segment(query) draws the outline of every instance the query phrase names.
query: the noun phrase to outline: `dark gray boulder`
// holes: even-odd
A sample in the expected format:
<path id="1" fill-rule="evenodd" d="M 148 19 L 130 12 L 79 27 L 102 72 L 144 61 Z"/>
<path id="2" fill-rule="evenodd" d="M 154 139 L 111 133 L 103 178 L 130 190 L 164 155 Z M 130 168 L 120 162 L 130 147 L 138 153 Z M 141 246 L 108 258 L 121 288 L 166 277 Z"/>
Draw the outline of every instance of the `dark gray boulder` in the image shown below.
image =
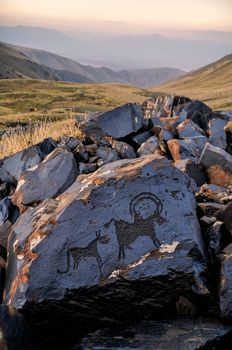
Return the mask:
<path id="1" fill-rule="evenodd" d="M 12 202 L 17 205 L 23 212 L 27 206 L 37 203 L 39 203 L 45 199 L 54 197 L 65 191 L 74 181 L 77 175 L 77 169 L 73 154 L 69 151 L 57 148 L 52 152 L 37 166 L 30 170 L 23 173 L 20 178 L 15 192 L 12 198 Z"/>
<path id="2" fill-rule="evenodd" d="M 155 136 L 151 136 L 150 138 L 143 143 L 142 144 L 138 150 L 137 153 L 139 157 L 143 156 L 153 154 L 155 153 L 160 154 L 161 152 L 159 144 L 159 141 L 157 137 Z"/>
<path id="3" fill-rule="evenodd" d="M 232 272 L 231 274 L 232 268 L 232 243 L 226 247 L 223 252 L 221 259 L 221 272 L 220 287 L 220 291 L 219 295 L 220 299 L 220 303 L 221 315 L 222 317 L 231 321 L 232 319 Z"/>
<path id="4" fill-rule="evenodd" d="M 170 140 L 167 142 L 168 148 L 172 156 L 172 157 L 175 161 L 189 159 L 196 163 L 198 158 L 199 152 L 199 151 L 194 141 L 190 138 L 184 140 L 180 140 L 174 139 Z"/>
<path id="5" fill-rule="evenodd" d="M 184 122 L 180 123 L 177 127 L 178 134 L 181 139 L 192 137 L 203 136 L 201 135 L 205 136 L 205 132 L 196 124 L 191 120 L 190 119 L 186 119 Z"/>
<path id="6" fill-rule="evenodd" d="M 13 184 L 17 184 L 17 182 L 22 173 L 31 168 L 39 164 L 55 147 L 55 145 L 52 139 L 45 139 L 44 141 L 36 145 L 30 147 L 0 161 L 0 181 Z"/>
<path id="7" fill-rule="evenodd" d="M 209 132 L 208 130 L 209 135 L 209 139 L 208 140 L 211 144 L 224 150 L 226 150 L 227 146 L 226 133 L 224 129 L 226 127 L 229 118 L 223 118 L 225 119 L 219 118 L 214 118 L 216 119 L 212 119 L 209 123 Z"/>
<path id="8" fill-rule="evenodd" d="M 148 156 L 132 160 L 121 160 L 108 164 L 92 174 L 79 176 L 74 184 L 64 193 L 57 198 L 44 201 L 38 207 L 29 209 L 21 216 L 13 227 L 9 240 L 9 250 L 5 302 L 24 313 L 39 335 L 46 334 L 62 342 L 63 332 L 56 331 L 64 325 L 67 331 L 65 339 L 71 341 L 73 336 L 80 336 L 91 330 L 119 322 L 127 322 L 152 315 L 158 316 L 161 310 L 173 306 L 180 295 L 196 300 L 209 296 L 200 274 L 205 271 L 204 254 L 204 247 L 196 214 L 195 185 L 192 180 L 163 157 Z M 46 312 L 47 318 L 43 317 Z"/>
<path id="9" fill-rule="evenodd" d="M 203 151 L 199 160 L 199 164 L 203 169 L 207 177 L 207 182 L 213 184 L 226 187 L 228 186 L 232 186 L 232 156 L 225 151 L 208 143 L 207 143 Z"/>
<path id="10" fill-rule="evenodd" d="M 146 321 L 136 325 L 103 330 L 89 335 L 78 344 L 71 350 L 146 350 L 186 350 L 213 349 L 217 350 L 221 349 L 226 350 L 230 349 L 232 333 L 232 326 L 224 324 L 214 319 L 205 318 L 195 319 L 185 317 L 184 319 L 177 319 L 154 321 Z"/>
<path id="11" fill-rule="evenodd" d="M 192 101 L 188 103 L 187 103 L 181 111 L 180 115 L 180 119 L 184 119 L 182 121 L 186 119 L 190 119 L 202 129 L 207 132 L 208 126 L 208 122 L 215 117 L 211 109 L 206 105 L 200 101 Z"/>
<path id="12" fill-rule="evenodd" d="M 191 178 L 195 181 L 197 186 L 202 186 L 206 181 L 204 174 L 198 165 L 191 160 L 192 159 L 186 159 L 184 160 L 178 160 L 175 162 L 175 166 L 179 169 L 184 172 Z"/>
<path id="13" fill-rule="evenodd" d="M 4 224 L 7 219 L 8 219 L 10 215 L 11 203 L 11 199 L 8 197 L 6 197 L 0 201 L 0 226 Z"/>
<path id="14" fill-rule="evenodd" d="M 133 137 L 132 140 L 139 146 L 141 146 L 141 144 L 148 140 L 152 135 L 153 137 L 153 133 L 150 131 L 146 131 Z"/>
<path id="15" fill-rule="evenodd" d="M 112 148 L 117 151 L 118 155 L 123 159 L 131 159 L 136 158 L 136 155 L 134 150 L 132 146 L 131 146 L 125 142 L 118 141 L 114 140 L 111 140 L 110 145 L 111 143 Z"/>
<path id="16" fill-rule="evenodd" d="M 119 107 L 118 107 L 108 112 L 102 113 L 90 113 L 83 121 L 79 122 L 78 126 L 81 131 L 88 136 L 98 140 L 102 137 L 106 135 L 111 136 L 116 139 L 122 138 L 136 132 L 144 126 L 144 120 L 142 110 L 140 105 L 135 103 L 129 103 Z"/>

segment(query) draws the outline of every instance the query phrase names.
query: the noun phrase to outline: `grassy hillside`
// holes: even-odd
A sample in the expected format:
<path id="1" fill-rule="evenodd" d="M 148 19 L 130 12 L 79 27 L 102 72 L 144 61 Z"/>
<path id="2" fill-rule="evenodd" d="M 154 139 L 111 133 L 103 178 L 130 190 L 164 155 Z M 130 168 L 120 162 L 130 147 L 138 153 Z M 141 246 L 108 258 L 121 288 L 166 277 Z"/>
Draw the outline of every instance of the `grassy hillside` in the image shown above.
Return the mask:
<path id="1" fill-rule="evenodd" d="M 87 111 L 108 110 L 125 103 L 130 102 L 143 102 L 146 98 L 156 95 L 147 90 L 125 85 L 115 84 L 81 84 L 51 81 L 29 80 L 7 80 L 1 80 L 0 89 L 0 129 L 4 129 L 9 126 L 13 126 L 20 122 L 21 123 L 31 120 L 40 120 L 42 119 L 57 120 L 63 119 L 72 113 L 81 113 Z"/>
<path id="2" fill-rule="evenodd" d="M 198 99 L 203 101 L 214 109 L 232 109 L 232 54 L 224 57 L 220 60 L 213 63 L 193 72 L 187 74 L 180 78 L 153 88 L 152 90 L 156 92 L 181 94 L 187 96 L 192 99 Z"/>
<path id="3" fill-rule="evenodd" d="M 57 79 L 54 73 L 47 67 L 39 64 L 30 60 L 27 56 L 11 47 L 9 47 L 1 43 L 0 44 L 0 79 L 28 78 L 29 77 L 35 79 Z"/>

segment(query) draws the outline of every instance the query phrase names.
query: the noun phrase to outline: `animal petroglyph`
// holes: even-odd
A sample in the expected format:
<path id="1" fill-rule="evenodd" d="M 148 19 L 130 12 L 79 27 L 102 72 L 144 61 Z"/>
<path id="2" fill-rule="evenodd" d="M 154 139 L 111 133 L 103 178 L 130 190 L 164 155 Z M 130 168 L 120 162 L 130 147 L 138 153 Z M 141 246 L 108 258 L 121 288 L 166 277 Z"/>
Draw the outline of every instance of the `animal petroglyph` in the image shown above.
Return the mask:
<path id="1" fill-rule="evenodd" d="M 106 244 L 110 241 L 110 237 L 107 234 L 101 237 L 99 232 L 96 233 L 96 238 L 92 241 L 85 247 L 73 247 L 68 249 L 67 254 L 67 265 L 66 270 L 63 271 L 57 270 L 59 274 L 64 274 L 70 271 L 70 261 L 72 256 L 73 264 L 73 270 L 77 270 L 78 266 L 79 263 L 82 258 L 89 257 L 95 257 L 97 261 L 101 276 L 102 274 L 101 268 L 102 266 L 102 262 L 97 247 L 98 242 L 102 244 Z"/>
<path id="2" fill-rule="evenodd" d="M 161 244 L 156 236 L 154 228 L 154 222 L 161 224 L 167 221 L 160 215 L 163 209 L 163 205 L 161 200 L 153 194 L 144 192 L 137 196 L 131 201 L 130 206 L 130 214 L 134 219 L 134 223 L 127 222 L 123 220 L 118 220 L 112 219 L 104 226 L 107 230 L 112 223 L 114 223 L 118 242 L 119 245 L 118 260 L 125 259 L 125 249 L 130 248 L 130 244 L 132 244 L 138 237 L 146 235 L 152 239 L 154 246 L 158 248 Z"/>

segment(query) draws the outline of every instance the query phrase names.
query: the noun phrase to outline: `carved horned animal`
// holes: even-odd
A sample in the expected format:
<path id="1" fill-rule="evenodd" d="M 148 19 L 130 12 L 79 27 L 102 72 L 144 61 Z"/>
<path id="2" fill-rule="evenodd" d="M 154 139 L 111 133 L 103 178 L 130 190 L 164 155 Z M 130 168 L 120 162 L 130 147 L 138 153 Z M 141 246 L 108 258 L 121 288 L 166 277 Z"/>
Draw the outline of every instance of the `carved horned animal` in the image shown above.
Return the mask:
<path id="1" fill-rule="evenodd" d="M 154 228 L 154 222 L 161 224 L 167 221 L 160 215 L 163 209 L 163 205 L 161 201 L 158 197 L 153 194 L 144 192 L 137 196 L 131 201 L 130 206 L 130 215 L 134 218 L 134 222 L 130 223 L 123 220 L 118 220 L 112 219 L 105 226 L 107 229 L 114 221 L 118 243 L 119 245 L 118 260 L 125 259 L 125 248 L 129 248 L 131 243 L 133 243 L 138 237 L 146 235 L 152 239 L 154 246 L 158 248 L 161 244 L 156 235 Z M 145 200 L 152 201 L 154 208 L 153 213 L 144 219 L 141 214 L 141 213 L 136 210 L 137 206 L 142 204 Z"/>
<path id="2" fill-rule="evenodd" d="M 100 236 L 100 232 L 96 232 L 96 238 L 85 247 L 73 247 L 68 249 L 67 254 L 67 265 L 66 270 L 63 271 L 57 270 L 58 273 L 63 274 L 67 273 L 70 269 L 70 261 L 72 256 L 73 262 L 73 269 L 76 270 L 81 259 L 81 258 L 90 257 L 95 257 L 97 261 L 101 276 L 102 274 L 101 268 L 102 266 L 102 262 L 97 247 L 98 242 L 103 243 L 101 244 L 106 244 L 108 243 L 110 239 L 108 235 Z"/>

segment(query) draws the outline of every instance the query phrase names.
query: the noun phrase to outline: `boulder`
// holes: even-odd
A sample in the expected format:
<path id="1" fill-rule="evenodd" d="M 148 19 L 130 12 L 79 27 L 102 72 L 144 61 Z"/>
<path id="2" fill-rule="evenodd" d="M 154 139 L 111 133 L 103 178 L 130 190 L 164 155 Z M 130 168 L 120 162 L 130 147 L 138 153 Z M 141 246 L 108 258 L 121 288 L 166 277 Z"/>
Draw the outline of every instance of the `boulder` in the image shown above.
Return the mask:
<path id="1" fill-rule="evenodd" d="M 96 156 L 99 158 L 97 162 L 98 167 L 99 166 L 102 166 L 108 163 L 113 162 L 119 159 L 119 157 L 118 152 L 110 147 L 105 146 L 101 146 L 97 149 L 96 154 Z"/>
<path id="2" fill-rule="evenodd" d="M 184 172 L 191 178 L 195 181 L 197 186 L 202 186 L 206 182 L 204 174 L 198 165 L 195 163 L 190 159 L 186 159 L 184 160 L 178 160 L 175 162 L 175 166 L 179 169 Z"/>
<path id="3" fill-rule="evenodd" d="M 199 164 L 203 169 L 207 177 L 207 182 L 213 184 L 226 187 L 228 186 L 232 186 L 232 156 L 225 151 L 208 143 L 207 143 L 203 151 L 199 160 Z"/>
<path id="4" fill-rule="evenodd" d="M 141 156 L 148 155 L 156 153 L 159 154 L 161 151 L 159 145 L 159 141 L 157 137 L 155 136 L 153 136 L 151 137 L 141 145 L 137 152 L 138 156 Z"/>
<path id="5" fill-rule="evenodd" d="M 231 121 L 227 123 L 224 129 L 226 134 L 226 140 L 227 144 L 226 151 L 230 154 L 232 155 L 232 121 Z"/>
<path id="6" fill-rule="evenodd" d="M 207 132 L 208 126 L 208 122 L 215 117 L 212 111 L 208 106 L 203 103 L 199 101 L 192 101 L 187 103 L 186 103 L 180 114 L 180 120 L 184 121 L 186 119 L 190 119 L 202 129 Z"/>
<path id="7" fill-rule="evenodd" d="M 74 181 L 77 175 L 77 169 L 73 154 L 69 151 L 57 148 L 52 152 L 37 166 L 23 173 L 20 178 L 15 192 L 12 198 L 12 202 L 16 205 L 23 211 L 24 211 L 26 207 L 42 201 L 47 198 L 55 197 L 65 191 Z"/>
<path id="8" fill-rule="evenodd" d="M 178 134 L 181 139 L 192 137 L 203 136 L 201 135 L 205 136 L 205 132 L 196 124 L 191 120 L 190 119 L 186 119 L 184 122 L 180 123 L 177 127 Z"/>
<path id="9" fill-rule="evenodd" d="M 199 224 L 196 216 L 195 183 L 186 175 L 175 167 L 165 157 L 149 156 L 131 160 L 120 160 L 106 165 L 92 174 L 79 176 L 74 184 L 61 195 L 54 199 L 46 200 L 37 207 L 29 209 L 21 215 L 13 227 L 9 240 L 9 252 L 5 293 L 5 303 L 21 311 L 27 318 L 41 340 L 46 338 L 45 334 L 64 345 L 89 331 L 120 322 L 127 322 L 152 315 L 158 316 L 163 308 L 169 310 L 171 304 L 175 305 L 178 295 L 196 300 L 203 298 L 205 307 L 208 293 L 201 278 L 201 273 L 205 271 L 204 250 Z M 65 333 L 58 330 L 65 326 Z"/>
<path id="10" fill-rule="evenodd" d="M 223 203 L 223 200 L 230 194 L 230 190 L 224 187 L 215 185 L 213 184 L 205 184 L 201 186 L 200 190 L 196 193 L 197 201 L 200 202 L 210 202 Z"/>
<path id="11" fill-rule="evenodd" d="M 224 224 L 227 230 L 230 232 L 232 238 L 232 201 L 231 201 L 222 209 L 216 213 L 216 215 L 217 219 L 222 221 Z"/>
<path id="12" fill-rule="evenodd" d="M 209 121 L 209 132 L 208 130 L 209 137 L 208 141 L 213 145 L 220 148 L 224 150 L 226 150 L 227 146 L 226 135 L 226 133 L 224 129 L 226 126 L 228 122 L 228 118 L 223 118 L 225 119 L 220 118 L 216 118 Z"/>
<path id="13" fill-rule="evenodd" d="M 221 259 L 221 270 L 220 287 L 220 291 L 219 295 L 220 299 L 220 305 L 221 315 L 222 317 L 231 321 L 232 319 L 232 243 L 226 247 L 223 251 L 223 253 Z"/>
<path id="14" fill-rule="evenodd" d="M 184 107 L 187 102 L 191 101 L 189 98 L 180 96 L 171 95 L 167 95 L 167 96 L 158 97 L 154 102 L 152 107 L 151 101 L 148 106 L 148 107 L 150 111 L 151 118 L 154 117 L 159 117 L 157 118 L 164 117 L 172 117 L 178 114 L 179 111 Z"/>
<path id="15" fill-rule="evenodd" d="M 143 115 L 142 110 L 140 105 L 135 103 L 129 103 L 119 107 L 118 107 L 108 112 L 102 113 L 97 112 L 95 113 L 89 113 L 87 117 L 83 121 L 79 122 L 78 126 L 80 130 L 88 136 L 98 140 L 102 137 L 106 135 L 111 136 L 116 139 L 119 139 L 127 136 L 137 131 L 143 127 L 144 123 Z"/>
<path id="16" fill-rule="evenodd" d="M 52 139 L 45 139 L 44 141 L 36 145 L 30 147 L 0 161 L 0 180 L 7 183 L 16 184 L 20 177 L 22 173 L 31 168 L 39 164 L 55 147 L 55 145 Z"/>
<path id="17" fill-rule="evenodd" d="M 12 200 L 8 197 L 6 197 L 0 201 L 0 226 L 4 224 L 6 220 L 10 217 L 11 201 Z"/>
<path id="18" fill-rule="evenodd" d="M 131 146 L 125 142 L 115 141 L 117 140 L 111 140 L 111 142 L 110 142 L 113 149 L 117 151 L 118 155 L 123 159 L 131 159 L 136 158 L 136 155 L 134 150 L 132 146 Z"/>
<path id="19" fill-rule="evenodd" d="M 186 317 L 183 319 L 178 318 L 174 319 L 142 322 L 138 324 L 114 329 L 108 329 L 96 332 L 85 337 L 82 341 L 72 348 L 72 350 L 117 350 L 180 350 L 219 349 L 230 350 L 230 342 L 232 330 L 231 325 L 226 325 L 219 321 L 207 318 L 195 319 Z"/>
<path id="20" fill-rule="evenodd" d="M 97 170 L 97 164 L 93 163 L 86 163 L 80 162 L 78 165 L 79 174 L 86 174 L 91 173 Z"/>
<path id="21" fill-rule="evenodd" d="M 132 139 L 132 141 L 136 143 L 139 146 L 141 146 L 141 144 L 148 140 L 151 136 L 153 136 L 152 132 L 150 131 L 146 131 L 140 134 L 135 135 Z"/>
<path id="22" fill-rule="evenodd" d="M 197 149 L 195 142 L 191 140 L 193 139 L 187 139 L 183 140 L 179 140 L 175 139 L 170 140 L 167 142 L 168 148 L 172 156 L 172 157 L 175 161 L 189 159 L 196 163 L 198 158 L 199 152 L 198 147 Z"/>

